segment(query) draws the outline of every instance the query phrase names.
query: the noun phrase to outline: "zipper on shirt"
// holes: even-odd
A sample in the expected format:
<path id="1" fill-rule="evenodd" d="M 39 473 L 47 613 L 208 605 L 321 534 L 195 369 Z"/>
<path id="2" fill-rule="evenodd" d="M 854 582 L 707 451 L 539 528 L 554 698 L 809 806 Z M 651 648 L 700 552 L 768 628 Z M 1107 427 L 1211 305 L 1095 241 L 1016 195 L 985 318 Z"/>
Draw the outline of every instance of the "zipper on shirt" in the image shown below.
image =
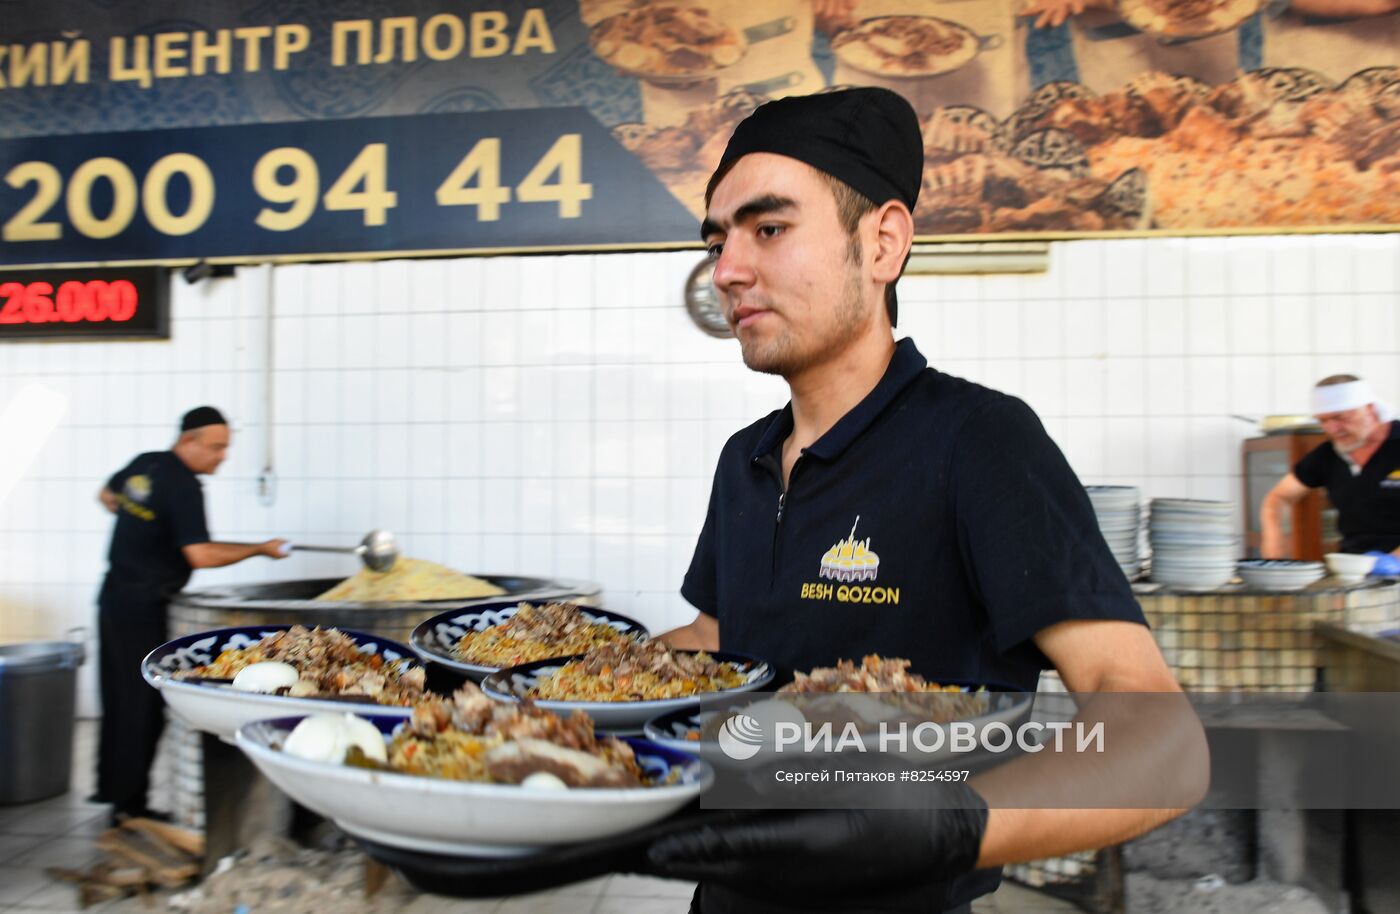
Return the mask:
<path id="1" fill-rule="evenodd" d="M 777 576 L 783 514 L 786 496 L 786 491 L 780 491 L 776 515 L 772 546 L 772 561 L 770 571 L 770 589 L 775 585 Z"/>
<path id="2" fill-rule="evenodd" d="M 786 496 L 786 491 L 780 491 L 778 499 L 772 546 L 772 558 L 770 572 L 770 589 L 775 585 L 777 576 L 778 562 L 783 515 Z"/>
<path id="3" fill-rule="evenodd" d="M 789 493 L 798 473 L 799 468 L 803 463 L 803 458 L 799 456 L 794 465 L 787 481 L 787 487 L 783 488 L 780 467 L 775 475 L 780 487 L 780 493 L 778 499 L 772 547 L 772 564 L 770 572 L 770 589 L 775 586 L 777 581 L 782 529 L 786 498 Z"/>
<path id="4" fill-rule="evenodd" d="M 763 467 L 769 471 L 779 490 L 771 549 L 770 590 L 776 583 L 778 567 L 778 558 L 781 542 L 781 533 L 787 493 L 790 489 L 791 478 L 796 476 L 797 465 L 801 463 L 801 457 L 794 465 L 793 472 L 785 489 L 780 462 L 770 453 L 763 455 L 756 460 L 756 464 Z"/>

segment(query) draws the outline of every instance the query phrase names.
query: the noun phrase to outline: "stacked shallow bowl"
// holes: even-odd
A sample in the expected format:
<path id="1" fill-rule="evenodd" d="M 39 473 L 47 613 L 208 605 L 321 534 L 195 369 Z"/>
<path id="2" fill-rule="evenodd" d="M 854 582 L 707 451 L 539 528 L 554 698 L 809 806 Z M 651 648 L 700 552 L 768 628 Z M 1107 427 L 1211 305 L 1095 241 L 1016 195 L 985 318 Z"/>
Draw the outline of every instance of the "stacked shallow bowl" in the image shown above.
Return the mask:
<path id="1" fill-rule="evenodd" d="M 1234 533 L 1233 506 L 1230 502 L 1187 499 L 1161 498 L 1152 500 L 1149 524 L 1149 538 L 1152 549 L 1152 580 L 1157 583 L 1185 589 L 1215 589 L 1229 583 L 1234 576 L 1240 547 L 1239 539 Z"/>
<path id="2" fill-rule="evenodd" d="M 1139 548 L 1141 521 L 1139 488 L 1131 486 L 1087 486 L 1086 490 L 1094 510 L 1101 531 L 1117 563 L 1130 580 L 1136 578 L 1141 569 L 1141 558 Z"/>
<path id="3" fill-rule="evenodd" d="M 1326 573 L 1323 562 L 1312 561 L 1266 559 L 1246 559 L 1238 563 L 1238 571 L 1245 585 L 1253 588 L 1274 591 L 1293 591 L 1300 590 L 1322 578 Z"/>

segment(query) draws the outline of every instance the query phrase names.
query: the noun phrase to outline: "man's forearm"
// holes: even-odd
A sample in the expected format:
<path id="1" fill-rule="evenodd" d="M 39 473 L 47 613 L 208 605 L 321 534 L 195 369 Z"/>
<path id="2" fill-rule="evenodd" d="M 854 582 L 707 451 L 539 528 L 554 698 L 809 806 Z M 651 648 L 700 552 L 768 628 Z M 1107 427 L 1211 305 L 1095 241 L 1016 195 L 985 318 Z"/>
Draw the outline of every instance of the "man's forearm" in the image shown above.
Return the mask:
<path id="1" fill-rule="evenodd" d="M 1138 836 L 1174 818 L 1201 800 L 1209 780 L 1209 753 L 1200 724 L 1185 695 L 1165 693 L 1157 695 L 1123 694 L 1078 697 L 1082 708 L 1076 719 L 1091 729 L 1101 724 L 1104 738 L 1102 751 L 1064 753 L 1044 752 L 1025 756 L 973 778 L 972 784 L 988 801 L 990 811 L 977 866 L 993 866 L 1057 856 L 1076 851 L 1105 847 Z"/>
<path id="2" fill-rule="evenodd" d="M 1285 548 L 1281 519 L 1283 507 L 1282 500 L 1271 494 L 1264 497 L 1260 509 L 1261 541 L 1261 554 L 1262 558 L 1277 559 L 1292 558 L 1291 551 Z"/>
<path id="3" fill-rule="evenodd" d="M 208 542 L 185 547 L 186 556 L 192 568 L 207 568 L 222 567 L 234 564 L 257 555 L 263 554 L 264 548 L 263 544 L 253 544 L 222 542 Z"/>
<path id="4" fill-rule="evenodd" d="M 1110 809 L 1106 810 L 993 808 L 989 812 L 987 826 L 977 864 L 981 868 L 1060 856 L 1083 850 L 1111 846 L 1144 834 L 1181 814 L 1184 810 L 1158 809 Z"/>
<path id="5" fill-rule="evenodd" d="M 719 634 L 717 625 L 710 621 L 702 614 L 695 622 L 663 633 L 657 636 L 657 640 L 675 650 L 697 650 L 714 651 L 719 650 Z"/>

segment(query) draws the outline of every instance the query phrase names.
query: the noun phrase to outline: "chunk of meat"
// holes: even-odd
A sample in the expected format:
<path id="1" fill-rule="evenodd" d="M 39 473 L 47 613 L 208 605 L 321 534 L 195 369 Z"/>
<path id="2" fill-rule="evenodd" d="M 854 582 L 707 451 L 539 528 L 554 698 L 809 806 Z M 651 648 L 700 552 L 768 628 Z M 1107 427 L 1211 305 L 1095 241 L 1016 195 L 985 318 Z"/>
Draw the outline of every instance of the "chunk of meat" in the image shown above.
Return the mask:
<path id="1" fill-rule="evenodd" d="M 493 780 L 506 783 L 519 783 L 532 774 L 543 771 L 555 775 L 571 787 L 639 787 L 639 780 L 625 768 L 583 751 L 564 747 L 542 739 L 520 739 L 498 745 L 485 754 L 483 761 L 486 770 Z"/>

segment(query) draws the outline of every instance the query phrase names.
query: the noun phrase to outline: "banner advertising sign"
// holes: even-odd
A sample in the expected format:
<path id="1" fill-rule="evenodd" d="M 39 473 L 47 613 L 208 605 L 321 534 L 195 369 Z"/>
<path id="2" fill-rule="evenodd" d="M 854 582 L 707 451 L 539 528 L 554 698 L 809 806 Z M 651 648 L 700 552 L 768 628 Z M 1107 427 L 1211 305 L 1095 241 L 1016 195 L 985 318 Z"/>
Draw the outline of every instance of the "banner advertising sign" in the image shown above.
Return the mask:
<path id="1" fill-rule="evenodd" d="M 237 2 L 22 0 L 5 4 L 0 35 L 0 265 L 321 257 L 478 251 L 674 247 L 696 243 L 705 184 L 735 124 L 765 99 L 847 85 L 882 85 L 904 94 L 921 117 L 925 143 L 924 185 L 915 217 L 921 237 L 1070 237 L 1084 234 L 1376 230 L 1400 227 L 1400 11 L 1342 0 L 709 0 L 556 0 L 538 5 L 464 2 L 447 9 L 416 0 Z"/>

